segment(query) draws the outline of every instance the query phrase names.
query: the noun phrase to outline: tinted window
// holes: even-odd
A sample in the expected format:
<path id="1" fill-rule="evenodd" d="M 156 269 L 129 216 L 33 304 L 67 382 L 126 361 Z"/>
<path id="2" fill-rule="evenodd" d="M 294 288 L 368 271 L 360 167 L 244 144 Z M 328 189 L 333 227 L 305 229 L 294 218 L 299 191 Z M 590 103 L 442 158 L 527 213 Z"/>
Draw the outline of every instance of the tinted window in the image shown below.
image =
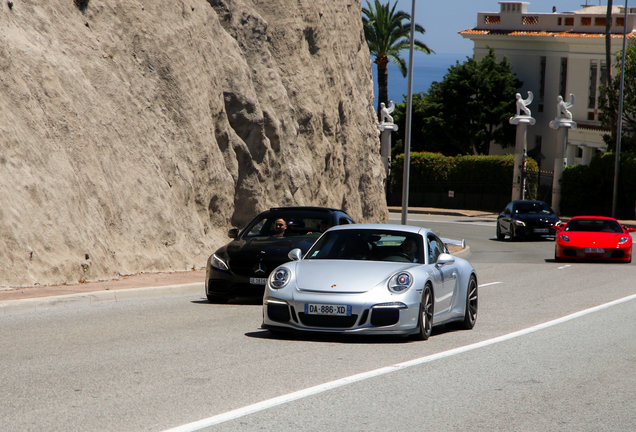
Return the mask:
<path id="1" fill-rule="evenodd" d="M 341 216 L 338 223 L 339 225 L 343 225 L 352 224 L 353 223 L 351 219 L 347 218 L 348 217 Z"/>
<path id="2" fill-rule="evenodd" d="M 552 210 L 546 203 L 540 202 L 529 202 L 525 203 L 515 203 L 513 214 L 538 214 L 549 215 L 553 214 Z"/>
<path id="3" fill-rule="evenodd" d="M 428 245 L 429 263 L 436 263 L 438 258 L 441 253 L 444 253 L 445 249 L 444 245 L 438 237 L 429 234 L 428 239 Z"/>

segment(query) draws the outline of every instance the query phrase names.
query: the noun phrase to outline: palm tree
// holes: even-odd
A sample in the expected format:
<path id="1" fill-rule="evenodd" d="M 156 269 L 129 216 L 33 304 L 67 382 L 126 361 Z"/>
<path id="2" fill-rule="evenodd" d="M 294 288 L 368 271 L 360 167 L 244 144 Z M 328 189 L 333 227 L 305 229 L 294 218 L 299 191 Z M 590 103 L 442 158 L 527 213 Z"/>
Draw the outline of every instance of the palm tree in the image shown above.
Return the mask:
<path id="1" fill-rule="evenodd" d="M 388 92 L 387 88 L 388 74 L 387 65 L 389 60 L 393 60 L 404 77 L 406 77 L 407 71 L 406 62 L 400 55 L 401 50 L 410 49 L 410 14 L 402 11 L 395 11 L 397 0 L 391 8 L 390 0 L 386 5 L 381 4 L 379 0 L 375 0 L 375 9 L 367 0 L 367 8 L 362 8 L 362 19 L 365 36 L 371 55 L 376 57 L 374 62 L 377 66 L 378 84 L 379 91 L 378 98 L 378 113 L 380 109 L 380 103 L 388 103 Z M 420 41 L 414 40 L 414 48 L 427 54 L 434 53 L 427 45 Z M 425 29 L 420 25 L 415 23 L 415 31 L 424 35 Z"/>

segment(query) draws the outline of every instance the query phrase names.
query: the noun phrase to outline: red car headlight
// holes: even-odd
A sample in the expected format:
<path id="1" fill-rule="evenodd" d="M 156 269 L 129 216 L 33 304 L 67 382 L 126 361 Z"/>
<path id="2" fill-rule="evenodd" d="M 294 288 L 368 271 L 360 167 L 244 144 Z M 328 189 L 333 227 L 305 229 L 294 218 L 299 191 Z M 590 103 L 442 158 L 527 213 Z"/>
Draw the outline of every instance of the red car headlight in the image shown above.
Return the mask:
<path id="1" fill-rule="evenodd" d="M 566 234 L 562 234 L 558 236 L 560 237 L 559 238 L 564 241 L 567 242 L 571 241 L 570 240 L 569 238 Z"/>
<path id="2" fill-rule="evenodd" d="M 629 238 L 625 236 L 624 236 L 620 238 L 618 242 L 619 245 L 626 244 L 624 243 L 628 242 Z"/>

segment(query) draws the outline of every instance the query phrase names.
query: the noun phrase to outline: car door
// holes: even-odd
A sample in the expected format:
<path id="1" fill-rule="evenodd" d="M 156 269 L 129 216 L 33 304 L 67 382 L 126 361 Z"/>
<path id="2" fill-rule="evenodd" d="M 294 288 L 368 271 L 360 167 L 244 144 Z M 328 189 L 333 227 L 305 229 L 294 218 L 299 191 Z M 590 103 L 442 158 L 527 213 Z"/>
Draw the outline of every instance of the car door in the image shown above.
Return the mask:
<path id="1" fill-rule="evenodd" d="M 438 275 L 441 282 L 435 288 L 435 315 L 440 314 L 449 310 L 452 305 L 453 297 L 458 278 L 458 271 L 455 263 L 442 265 L 437 263 L 439 256 L 446 251 L 443 243 L 436 235 L 429 233 L 427 237 L 427 244 L 429 256 L 429 262 L 433 264 L 435 270 L 434 273 Z"/>
<path id="2" fill-rule="evenodd" d="M 500 232 L 503 234 L 510 234 L 513 206 L 511 202 L 499 216 L 498 221 L 500 228 Z"/>

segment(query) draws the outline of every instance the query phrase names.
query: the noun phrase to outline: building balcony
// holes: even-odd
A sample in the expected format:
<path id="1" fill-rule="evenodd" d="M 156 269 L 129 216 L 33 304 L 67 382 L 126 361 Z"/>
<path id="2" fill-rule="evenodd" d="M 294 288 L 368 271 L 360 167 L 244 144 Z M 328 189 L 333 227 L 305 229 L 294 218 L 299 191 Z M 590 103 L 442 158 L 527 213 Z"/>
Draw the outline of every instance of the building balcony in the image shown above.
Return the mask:
<path id="1" fill-rule="evenodd" d="M 591 6 L 572 12 L 554 13 L 527 13 L 528 2 L 513 2 L 501 1 L 500 6 L 500 12 L 479 12 L 477 26 L 471 30 L 502 31 L 563 33 L 567 32 L 593 34 L 604 34 L 606 27 L 606 6 Z M 634 29 L 636 8 L 629 8 L 626 21 L 624 13 L 624 7 L 613 7 L 612 11 L 610 33 L 621 34 L 626 30 L 630 34 Z"/>

